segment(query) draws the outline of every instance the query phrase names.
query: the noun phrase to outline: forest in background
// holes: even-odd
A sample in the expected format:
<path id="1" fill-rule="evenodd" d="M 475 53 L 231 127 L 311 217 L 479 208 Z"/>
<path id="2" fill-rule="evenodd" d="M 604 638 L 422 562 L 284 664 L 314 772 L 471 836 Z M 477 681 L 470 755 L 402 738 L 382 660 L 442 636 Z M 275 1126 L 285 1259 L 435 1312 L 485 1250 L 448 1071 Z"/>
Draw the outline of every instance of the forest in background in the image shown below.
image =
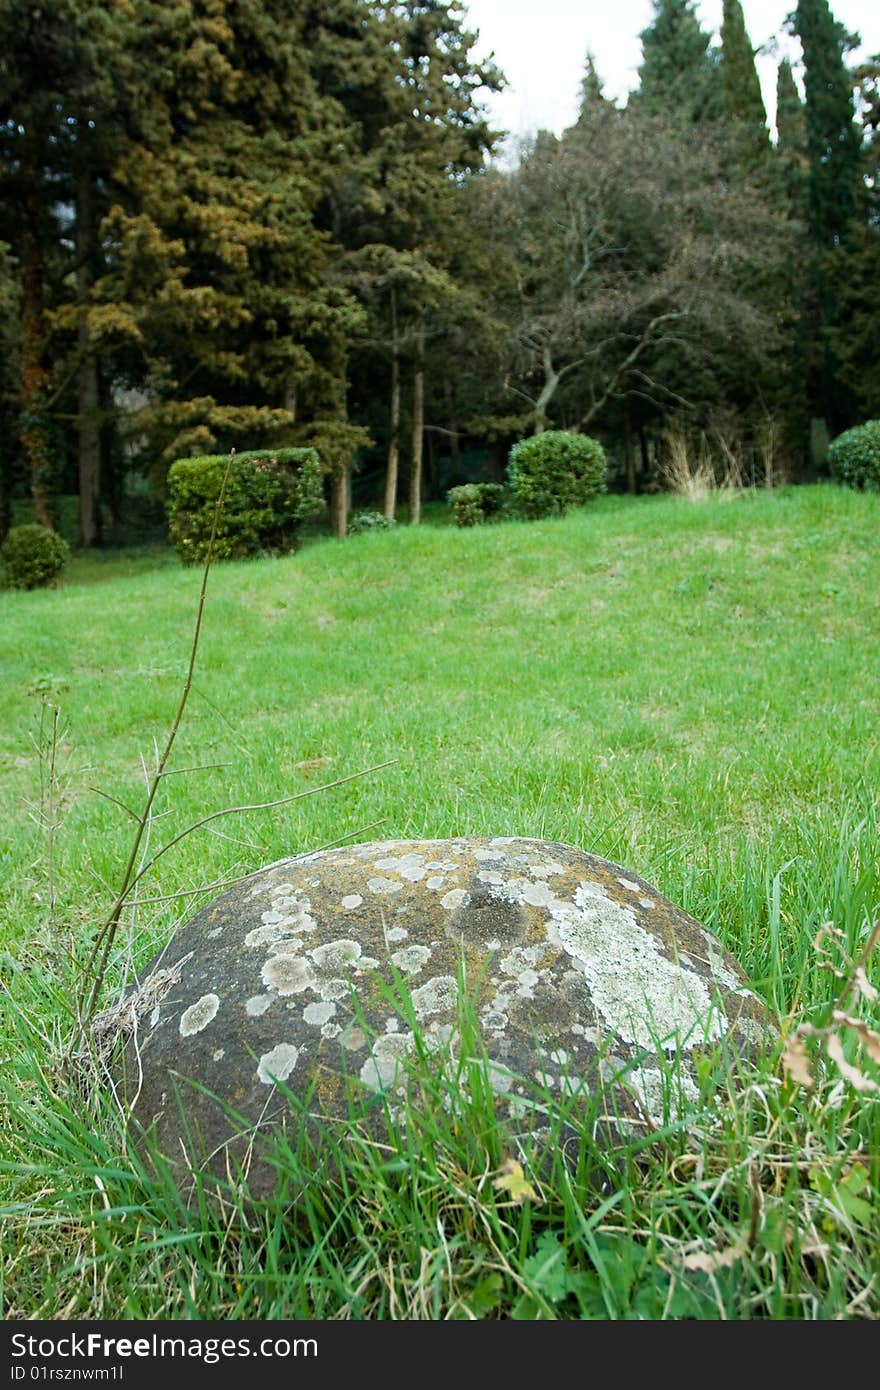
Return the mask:
<path id="1" fill-rule="evenodd" d="M 419 519 L 421 502 L 471 479 L 500 480 L 511 444 L 545 428 L 582 430 L 602 440 L 610 461 L 610 486 L 637 492 L 656 485 L 656 462 L 673 439 L 710 448 L 748 481 L 811 479 L 822 472 L 825 440 L 880 413 L 880 55 L 855 70 L 846 61 L 857 40 L 837 23 L 826 0 L 800 0 L 790 22 L 803 50 L 800 72 L 779 63 L 776 132 L 771 138 L 740 1 L 725 0 L 720 46 L 701 28 L 691 0 L 655 0 L 636 88 L 622 108 L 608 99 L 588 53 L 577 121 L 559 137 L 542 131 L 524 144 L 512 169 L 492 162 L 500 140 L 482 103 L 504 75 L 476 57 L 465 6 L 450 0 L 0 0 L 0 540 L 15 515 L 52 525 L 60 496 L 78 496 L 80 545 L 95 545 L 160 517 L 168 467 L 182 455 L 313 444 L 324 466 L 334 529 L 344 535 L 352 497 Z"/>

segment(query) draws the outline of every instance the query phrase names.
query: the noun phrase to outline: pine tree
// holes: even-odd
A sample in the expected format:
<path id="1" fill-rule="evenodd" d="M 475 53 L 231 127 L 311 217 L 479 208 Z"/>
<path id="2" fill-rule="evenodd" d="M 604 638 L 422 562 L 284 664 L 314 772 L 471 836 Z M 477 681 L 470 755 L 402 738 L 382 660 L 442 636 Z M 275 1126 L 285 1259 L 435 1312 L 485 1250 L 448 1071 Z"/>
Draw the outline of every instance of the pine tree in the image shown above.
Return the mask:
<path id="1" fill-rule="evenodd" d="M 653 23 L 640 34 L 644 56 L 639 70 L 640 84 L 637 100 L 649 114 L 661 115 L 687 123 L 718 119 L 723 112 L 722 95 L 717 73 L 718 55 L 710 46 L 711 38 L 701 27 L 695 12 L 693 0 L 654 0 Z"/>
<path id="2" fill-rule="evenodd" d="M 746 167 L 753 167 L 765 159 L 769 151 L 769 135 L 764 104 L 750 40 L 746 28 L 740 0 L 723 0 L 720 67 L 725 118 L 731 130 L 731 137 L 737 157 Z"/>

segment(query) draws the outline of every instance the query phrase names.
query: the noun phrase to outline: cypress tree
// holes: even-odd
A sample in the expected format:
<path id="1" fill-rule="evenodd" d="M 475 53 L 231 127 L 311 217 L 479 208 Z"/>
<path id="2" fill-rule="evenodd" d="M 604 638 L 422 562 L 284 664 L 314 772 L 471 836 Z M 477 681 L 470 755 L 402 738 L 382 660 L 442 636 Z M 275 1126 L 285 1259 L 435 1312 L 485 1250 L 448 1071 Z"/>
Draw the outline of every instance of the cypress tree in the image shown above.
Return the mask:
<path id="1" fill-rule="evenodd" d="M 846 33 L 833 16 L 826 0 L 799 0 L 794 19 L 794 31 L 800 39 L 803 48 L 807 145 L 809 164 L 809 204 L 811 231 L 817 247 L 824 251 L 838 244 L 845 236 L 848 224 L 855 212 L 857 185 L 860 169 L 860 139 L 855 125 L 852 78 L 845 65 L 844 55 L 848 42 Z"/>
<path id="2" fill-rule="evenodd" d="M 769 153 L 769 134 L 763 100 L 752 48 L 746 28 L 740 0 L 723 0 L 720 69 L 725 114 L 736 150 L 743 163 L 750 166 L 757 164 Z"/>
<path id="3" fill-rule="evenodd" d="M 716 119 L 722 115 L 723 107 L 718 75 L 718 54 L 710 47 L 711 37 L 701 27 L 694 10 L 693 0 L 653 0 L 654 16 L 652 24 L 641 33 L 643 57 L 639 70 L 640 84 L 637 99 L 647 112 L 687 123 Z"/>
<path id="4" fill-rule="evenodd" d="M 808 169 L 806 122 L 804 109 L 789 61 L 784 58 L 778 66 L 776 96 L 776 125 L 777 131 L 776 152 L 779 175 L 786 198 L 794 215 L 801 216 L 806 212 Z"/>

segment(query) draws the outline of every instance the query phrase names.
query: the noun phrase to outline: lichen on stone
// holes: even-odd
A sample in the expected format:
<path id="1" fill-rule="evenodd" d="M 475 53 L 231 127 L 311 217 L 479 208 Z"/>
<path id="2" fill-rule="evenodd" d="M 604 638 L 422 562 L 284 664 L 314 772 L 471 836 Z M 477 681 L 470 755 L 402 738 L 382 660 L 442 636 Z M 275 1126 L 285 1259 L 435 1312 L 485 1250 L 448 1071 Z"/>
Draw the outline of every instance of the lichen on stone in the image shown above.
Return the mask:
<path id="1" fill-rule="evenodd" d="M 220 1001 L 218 995 L 211 992 L 203 995 L 193 1004 L 183 1011 L 179 1023 L 179 1033 L 181 1037 L 186 1038 L 200 1032 L 211 1023 L 216 1016 L 220 1006 Z"/>
<path id="2" fill-rule="evenodd" d="M 299 1049 L 293 1044 L 282 1042 L 269 1051 L 260 1056 L 257 1072 L 257 1076 L 260 1082 L 266 1085 L 270 1085 L 277 1081 L 285 1082 L 296 1065 L 299 1055 Z"/>

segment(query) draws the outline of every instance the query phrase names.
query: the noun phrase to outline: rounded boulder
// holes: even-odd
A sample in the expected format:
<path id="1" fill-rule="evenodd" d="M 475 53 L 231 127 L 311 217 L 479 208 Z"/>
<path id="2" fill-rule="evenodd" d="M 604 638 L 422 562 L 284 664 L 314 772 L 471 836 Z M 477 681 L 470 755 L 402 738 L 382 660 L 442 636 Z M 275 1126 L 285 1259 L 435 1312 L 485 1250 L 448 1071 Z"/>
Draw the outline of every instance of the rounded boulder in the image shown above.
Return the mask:
<path id="1" fill-rule="evenodd" d="M 713 933 L 627 869 L 567 845 L 519 837 L 379 842 L 349 846 L 280 861 L 236 884 L 186 922 L 144 972 L 127 1001 L 129 1025 L 118 1073 L 138 1128 L 180 1174 L 201 1170 L 220 1178 L 244 1169 L 251 1194 L 267 1194 L 277 1183 L 277 1171 L 260 1145 L 302 1119 L 288 1093 L 302 1099 L 315 1124 L 346 1120 L 353 1097 L 400 1104 L 414 1055 L 460 1058 L 464 990 L 498 1111 L 520 1138 L 535 1124 L 529 1095 L 582 1097 L 612 1119 L 608 1135 L 645 1132 L 669 1119 L 671 1070 L 678 1106 L 698 1098 L 702 1057 L 751 1055 L 775 1035 L 771 1015 L 751 990 L 740 966 Z"/>

